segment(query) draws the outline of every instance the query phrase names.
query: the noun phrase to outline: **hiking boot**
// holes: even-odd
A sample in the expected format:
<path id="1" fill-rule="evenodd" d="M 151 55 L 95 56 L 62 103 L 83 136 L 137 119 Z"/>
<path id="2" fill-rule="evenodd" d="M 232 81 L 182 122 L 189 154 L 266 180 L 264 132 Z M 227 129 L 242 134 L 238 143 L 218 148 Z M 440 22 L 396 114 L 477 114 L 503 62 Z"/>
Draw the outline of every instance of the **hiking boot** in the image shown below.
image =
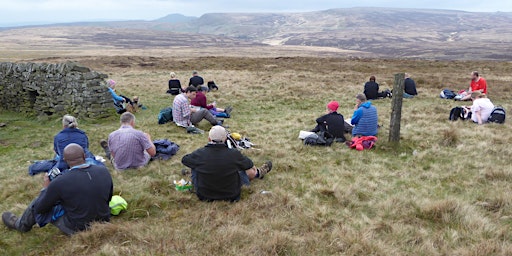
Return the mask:
<path id="1" fill-rule="evenodd" d="M 264 176 L 271 171 L 272 167 L 272 162 L 270 161 L 266 161 L 262 166 L 258 168 L 259 179 L 263 179 Z"/>
<path id="2" fill-rule="evenodd" d="M 225 108 L 224 112 L 228 115 L 230 116 L 231 111 L 233 110 L 232 106 L 229 106 Z"/>
<path id="3" fill-rule="evenodd" d="M 101 140 L 100 143 L 101 147 L 104 149 L 105 153 L 107 159 L 110 160 L 111 158 L 111 154 L 108 146 L 108 142 L 105 140 Z"/>
<path id="4" fill-rule="evenodd" d="M 11 229 L 16 229 L 16 223 L 18 219 L 18 217 L 14 214 L 11 212 L 4 212 L 2 215 L 2 220 L 6 227 L 10 228 Z"/>

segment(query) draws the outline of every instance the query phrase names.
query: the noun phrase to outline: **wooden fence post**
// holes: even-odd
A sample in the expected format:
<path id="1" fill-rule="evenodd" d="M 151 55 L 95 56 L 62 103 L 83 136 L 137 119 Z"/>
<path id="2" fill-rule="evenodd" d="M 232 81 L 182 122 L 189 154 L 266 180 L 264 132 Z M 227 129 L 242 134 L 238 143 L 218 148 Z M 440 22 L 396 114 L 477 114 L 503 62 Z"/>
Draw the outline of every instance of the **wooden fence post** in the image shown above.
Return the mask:
<path id="1" fill-rule="evenodd" d="M 402 106 L 404 87 L 405 73 L 399 73 L 395 75 L 395 79 L 393 88 L 392 101 L 392 110 L 391 114 L 390 125 L 389 142 L 399 143 L 400 139 L 400 130 L 401 116 Z"/>

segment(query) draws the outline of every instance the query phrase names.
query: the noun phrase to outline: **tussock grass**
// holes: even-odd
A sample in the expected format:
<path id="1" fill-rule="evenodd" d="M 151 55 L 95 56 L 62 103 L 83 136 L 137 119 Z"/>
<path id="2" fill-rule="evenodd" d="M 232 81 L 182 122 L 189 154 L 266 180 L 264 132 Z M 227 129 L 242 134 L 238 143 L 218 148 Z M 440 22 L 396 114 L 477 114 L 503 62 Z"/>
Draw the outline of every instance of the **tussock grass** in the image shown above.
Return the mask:
<path id="1" fill-rule="evenodd" d="M 511 64 L 503 62 L 484 62 L 354 59 L 303 57 L 227 57 L 175 58 L 129 55 L 122 56 L 68 56 L 62 59 L 72 59 L 108 75 L 119 83 L 118 90 L 126 96 L 138 95 L 148 108 L 137 113 L 137 127 L 151 134 L 154 139 L 167 138 L 180 144 L 179 153 L 168 161 L 154 161 L 144 168 L 122 172 L 112 171 L 116 194 L 121 194 L 129 203 L 129 209 L 106 224 L 94 224 L 91 229 L 67 239 L 52 225 L 23 235 L 0 227 L 0 254 L 16 255 L 314 255 L 508 255 L 512 253 L 511 169 L 510 124 L 478 126 L 469 122 L 448 122 L 449 109 L 462 103 L 438 98 L 438 94 L 443 88 L 463 89 L 469 86 L 469 72 L 479 70 L 489 83 L 489 96 L 495 104 L 511 109 Z M 176 72 L 183 84 L 187 82 L 192 70 L 198 70 L 205 80 L 215 80 L 221 90 L 207 94 L 209 101 L 216 100 L 219 106 L 233 105 L 233 118 L 225 120 L 230 130 L 248 137 L 257 144 L 254 149 L 243 151 L 259 165 L 269 158 L 274 162 L 274 168 L 268 176 L 243 189 L 242 200 L 236 203 L 201 203 L 193 194 L 174 190 L 173 180 L 181 179 L 181 157 L 206 143 L 207 135 L 190 135 L 174 125 L 157 125 L 156 118 L 159 110 L 172 104 L 172 97 L 165 93 L 170 70 Z M 373 101 L 379 112 L 379 140 L 373 150 L 360 152 L 350 150 L 342 143 L 326 148 L 304 146 L 297 137 L 299 131 L 313 128 L 315 118 L 324 113 L 326 103 L 332 99 L 340 102 L 339 112 L 347 118 L 353 113 L 354 98 L 370 75 L 375 75 L 382 89 L 393 88 L 393 74 L 408 71 L 417 82 L 420 95 L 414 99 L 404 99 L 402 116 L 400 145 L 388 143 L 391 101 L 387 99 Z M 0 128 L 0 185 L 0 209 L 20 214 L 38 193 L 42 182 L 40 176 L 27 176 L 28 161 L 52 158 L 52 138 L 60 129 L 60 117 L 28 117 L 2 110 L 0 117 L 8 126 Z M 119 127 L 118 116 L 99 120 L 79 120 L 79 126 L 88 133 L 93 153 L 104 155 L 98 141 Z M 203 121 L 198 127 L 207 131 L 210 125 Z M 266 189 L 271 194 L 259 194 Z"/>

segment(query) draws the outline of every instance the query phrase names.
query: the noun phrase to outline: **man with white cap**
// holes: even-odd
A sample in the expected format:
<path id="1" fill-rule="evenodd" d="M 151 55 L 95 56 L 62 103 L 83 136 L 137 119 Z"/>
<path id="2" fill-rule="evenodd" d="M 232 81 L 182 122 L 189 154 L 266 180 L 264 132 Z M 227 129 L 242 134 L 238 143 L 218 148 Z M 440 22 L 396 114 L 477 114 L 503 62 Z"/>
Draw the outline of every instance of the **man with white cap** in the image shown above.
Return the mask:
<path id="1" fill-rule="evenodd" d="M 182 158 L 182 163 L 192 169 L 192 181 L 194 185 L 196 194 L 200 200 L 205 201 L 223 200 L 232 202 L 240 200 L 241 189 L 242 185 L 250 185 L 250 181 L 256 178 L 262 179 L 272 168 L 272 161 L 267 161 L 259 168 L 254 167 L 252 160 L 242 154 L 238 150 L 228 148 L 226 144 L 227 136 L 227 132 L 224 127 L 216 125 L 212 127 L 209 132 L 208 143 L 205 147 L 198 149 Z"/>

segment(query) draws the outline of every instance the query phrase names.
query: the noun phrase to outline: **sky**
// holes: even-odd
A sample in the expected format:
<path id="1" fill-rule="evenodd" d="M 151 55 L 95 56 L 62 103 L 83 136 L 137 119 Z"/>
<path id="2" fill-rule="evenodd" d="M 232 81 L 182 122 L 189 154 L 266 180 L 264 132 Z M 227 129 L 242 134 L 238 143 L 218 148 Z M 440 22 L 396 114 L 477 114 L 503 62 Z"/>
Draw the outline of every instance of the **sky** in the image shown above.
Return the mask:
<path id="1" fill-rule="evenodd" d="M 188 16 L 198 17 L 206 13 L 222 13 L 245 12 L 251 13 L 262 12 L 297 12 L 316 11 L 337 8 L 364 7 L 375 7 L 437 9 L 459 10 L 474 12 L 512 12 L 512 1 L 506 0 L 434 0 L 430 1 L 414 0 L 383 1 L 379 0 L 316 0 L 312 1 L 300 0 L 240 0 L 236 1 L 220 0 L 79 0 L 0 0 L 0 27 L 11 26 L 90 21 L 137 20 L 154 20 L 170 14 L 178 13 Z"/>

